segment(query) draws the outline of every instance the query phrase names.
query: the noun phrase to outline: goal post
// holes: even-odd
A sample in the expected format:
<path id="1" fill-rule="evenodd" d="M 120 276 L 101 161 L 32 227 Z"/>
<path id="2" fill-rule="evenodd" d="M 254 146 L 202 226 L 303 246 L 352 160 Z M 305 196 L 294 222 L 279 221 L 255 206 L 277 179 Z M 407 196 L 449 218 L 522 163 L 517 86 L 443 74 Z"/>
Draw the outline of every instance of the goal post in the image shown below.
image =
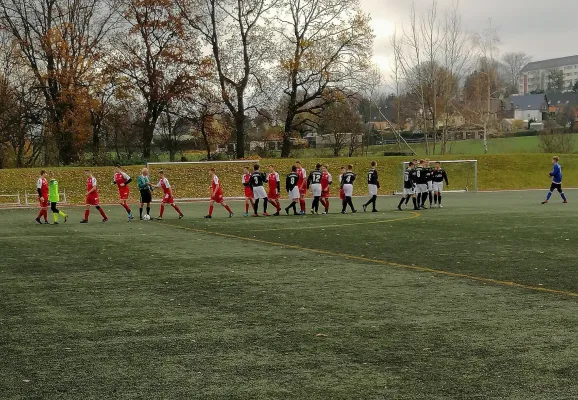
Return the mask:
<path id="1" fill-rule="evenodd" d="M 446 171 L 450 185 L 444 188 L 444 192 L 467 192 L 471 191 L 476 192 L 478 191 L 478 160 L 445 160 L 440 162 L 442 168 Z M 409 167 L 409 161 L 401 163 L 399 172 L 396 179 L 396 194 L 403 192 L 404 171 Z M 433 168 L 435 165 L 433 160 L 429 165 Z"/>
<path id="2" fill-rule="evenodd" d="M 163 170 L 173 190 L 175 201 L 180 202 L 206 201 L 210 200 L 210 178 L 208 174 L 210 168 L 215 168 L 217 176 L 219 176 L 226 200 L 243 200 L 241 179 L 244 166 L 249 167 L 251 172 L 253 164 L 260 164 L 260 159 L 254 159 L 252 160 L 203 161 L 169 162 L 150 162 L 146 164 L 152 184 L 158 183 L 158 175 L 159 171 Z M 153 193 L 153 202 L 160 202 L 162 198 L 158 194 L 158 188 Z"/>

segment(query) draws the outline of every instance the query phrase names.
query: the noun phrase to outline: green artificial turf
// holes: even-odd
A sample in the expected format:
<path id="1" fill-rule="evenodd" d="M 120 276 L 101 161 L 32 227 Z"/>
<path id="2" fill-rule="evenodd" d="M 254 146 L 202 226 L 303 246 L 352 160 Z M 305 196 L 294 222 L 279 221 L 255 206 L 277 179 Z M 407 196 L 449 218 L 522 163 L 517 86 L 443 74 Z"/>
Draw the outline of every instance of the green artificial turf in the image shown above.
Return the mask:
<path id="1" fill-rule="evenodd" d="M 46 227 L 34 224 L 35 210 L 0 210 L 0 399 L 528 399 L 572 399 L 578 397 L 576 325 L 578 300 L 577 242 L 578 191 L 566 191 L 571 203 L 562 205 L 556 193 L 549 205 L 539 205 L 545 191 L 522 192 L 445 194 L 443 208 L 413 212 L 394 212 L 398 197 L 378 198 L 379 213 L 337 214 L 337 200 L 333 200 L 332 213 L 326 216 L 242 218 L 242 203 L 232 203 L 236 216 L 229 220 L 224 210 L 216 207 L 214 220 L 203 220 L 207 204 L 182 205 L 186 218 L 179 221 L 169 208 L 164 222 L 126 222 L 121 206 L 106 206 L 111 221 L 102 225 L 93 209 L 89 225 L 79 225 L 83 208 L 62 208 L 72 216 L 67 224 Z M 483 280 L 452 276 L 445 273 L 469 275 Z M 509 281 L 529 287 L 515 287 Z"/>

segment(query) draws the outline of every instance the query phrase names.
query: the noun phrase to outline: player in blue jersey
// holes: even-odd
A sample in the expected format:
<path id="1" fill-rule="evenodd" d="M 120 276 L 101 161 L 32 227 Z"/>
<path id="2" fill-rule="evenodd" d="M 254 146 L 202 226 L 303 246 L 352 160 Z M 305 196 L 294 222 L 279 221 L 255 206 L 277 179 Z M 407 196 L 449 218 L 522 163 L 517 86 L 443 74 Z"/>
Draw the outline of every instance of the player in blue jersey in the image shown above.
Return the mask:
<path id="1" fill-rule="evenodd" d="M 553 170 L 548 174 L 552 179 L 551 187 L 547 195 L 546 200 L 541 203 L 543 204 L 547 204 L 554 190 L 558 191 L 563 200 L 563 204 L 568 202 L 562 189 L 562 168 L 558 162 L 560 158 L 557 156 L 552 157 Z"/>

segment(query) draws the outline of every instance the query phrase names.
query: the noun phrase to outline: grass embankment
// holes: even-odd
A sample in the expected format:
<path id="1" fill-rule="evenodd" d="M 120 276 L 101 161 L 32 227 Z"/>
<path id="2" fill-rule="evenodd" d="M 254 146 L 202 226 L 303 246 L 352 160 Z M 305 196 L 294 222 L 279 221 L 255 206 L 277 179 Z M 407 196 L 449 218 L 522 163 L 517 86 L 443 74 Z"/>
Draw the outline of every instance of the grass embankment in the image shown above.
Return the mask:
<path id="1" fill-rule="evenodd" d="M 443 160 L 469 158 L 478 160 L 478 190 L 491 190 L 540 188 L 548 186 L 551 154 L 502 154 L 498 155 L 461 156 L 457 155 L 438 157 Z M 211 165 L 215 166 L 222 183 L 226 196 L 242 196 L 243 188 L 240 182 L 243 164 L 192 164 L 164 166 L 167 176 L 174 188 L 175 195 L 179 198 L 202 197 L 209 197 L 209 179 L 207 169 Z M 403 157 L 357 157 L 347 158 L 303 159 L 304 168 L 311 170 L 317 162 L 326 163 L 336 181 L 340 166 L 352 163 L 355 171 L 359 174 L 355 190 L 356 195 L 366 194 L 365 174 L 372 159 L 377 160 L 381 184 L 380 194 L 390 194 L 400 186 L 400 163 L 408 159 Z M 12 169 L 0 170 L 0 194 L 35 193 L 35 184 L 38 176 L 39 168 L 34 169 Z M 68 202 L 80 204 L 84 202 L 86 178 L 83 173 L 84 168 L 53 168 L 59 181 L 61 190 L 66 190 Z M 112 184 L 113 168 L 107 167 L 92 168 L 99 183 L 99 191 L 102 202 L 114 202 L 117 197 L 116 187 Z M 468 184 L 471 190 L 473 178 L 473 168 L 457 165 L 447 167 L 451 188 L 463 188 Z M 578 155 L 565 155 L 560 158 L 564 169 L 564 187 L 578 187 Z M 260 161 L 264 169 L 271 163 L 275 164 L 283 180 L 295 159 L 265 159 Z M 141 166 L 132 166 L 125 169 L 128 174 L 135 178 L 140 174 Z M 135 184 L 131 184 L 131 201 L 138 202 L 138 192 Z M 160 166 L 156 166 L 151 172 L 155 182 Z"/>

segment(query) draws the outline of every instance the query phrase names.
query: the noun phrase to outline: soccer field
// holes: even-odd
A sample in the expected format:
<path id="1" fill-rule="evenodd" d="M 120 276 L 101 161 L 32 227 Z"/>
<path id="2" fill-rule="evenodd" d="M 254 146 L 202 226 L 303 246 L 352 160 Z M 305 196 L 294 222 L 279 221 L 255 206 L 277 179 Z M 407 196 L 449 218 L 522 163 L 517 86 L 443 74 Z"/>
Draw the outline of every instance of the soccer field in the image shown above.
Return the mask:
<path id="1" fill-rule="evenodd" d="M 237 215 L 230 220 L 219 206 L 212 220 L 203 220 L 207 204 L 182 205 L 186 218 L 180 221 L 169 207 L 162 222 L 127 222 L 121 206 L 106 206 L 111 221 L 103 225 L 93 209 L 89 225 L 79 225 L 83 208 L 61 208 L 72 216 L 67 224 L 44 226 L 34 224 L 35 210 L 0 210 L 0 399 L 491 399 L 577 399 L 578 253 L 578 191 L 566 191 L 570 203 L 562 205 L 556 192 L 549 205 L 540 205 L 546 191 L 446 194 L 443 209 L 395 212 L 399 197 L 378 198 L 379 213 L 337 214 L 337 200 L 333 200 L 333 213 L 325 216 L 242 218 L 242 203 L 231 204 Z M 362 198 L 353 200 L 361 208 Z"/>

